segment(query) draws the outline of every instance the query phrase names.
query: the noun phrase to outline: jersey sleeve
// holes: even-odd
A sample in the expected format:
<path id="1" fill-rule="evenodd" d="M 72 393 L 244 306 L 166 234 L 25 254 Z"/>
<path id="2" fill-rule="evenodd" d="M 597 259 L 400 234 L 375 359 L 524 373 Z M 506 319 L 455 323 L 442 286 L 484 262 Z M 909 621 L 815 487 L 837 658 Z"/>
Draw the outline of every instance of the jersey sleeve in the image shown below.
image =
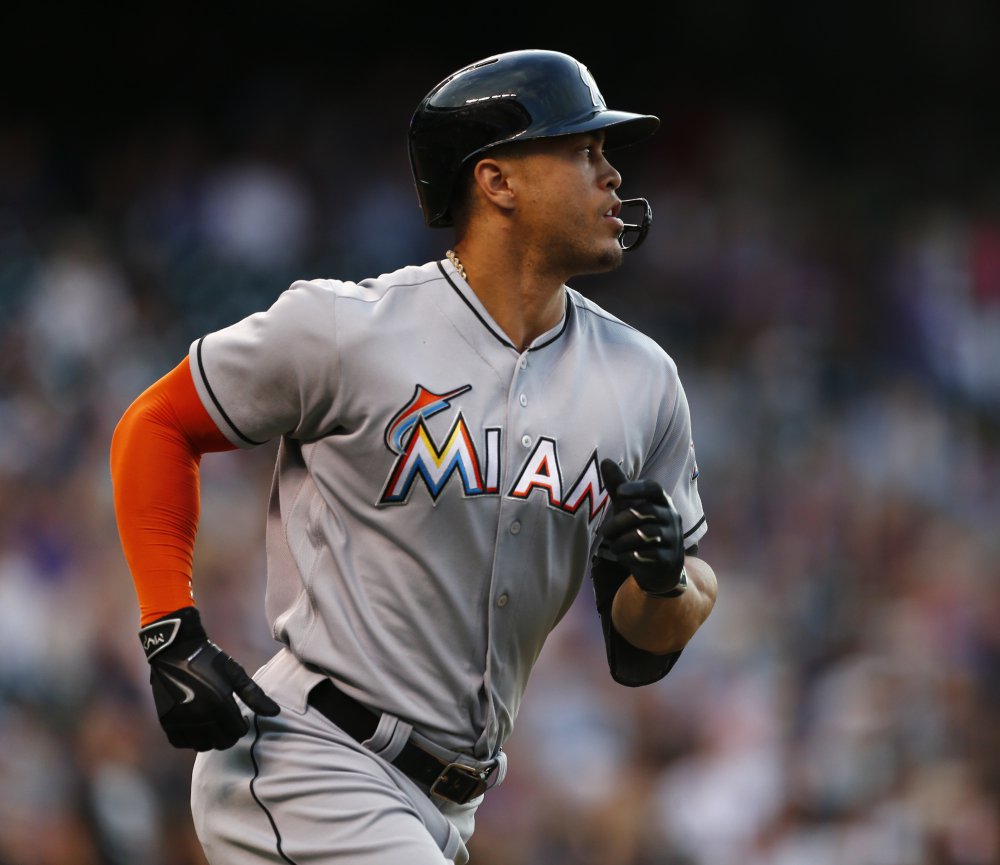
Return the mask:
<path id="1" fill-rule="evenodd" d="M 657 479 L 671 497 L 682 520 L 685 549 L 689 550 L 701 540 L 707 532 L 708 526 L 698 487 L 699 470 L 696 457 L 690 408 L 682 383 L 678 378 L 676 382 L 676 396 L 669 422 L 663 435 L 643 467 L 640 477 Z"/>
<path id="2" fill-rule="evenodd" d="M 227 439 L 237 447 L 249 448 L 283 435 L 304 439 L 319 437 L 332 426 L 339 373 L 336 333 L 336 293 L 326 281 L 299 281 L 283 292 L 270 308 L 203 337 L 191 344 L 189 355 L 195 386 L 204 406 Z"/>
<path id="3" fill-rule="evenodd" d="M 707 523 L 697 484 L 699 474 L 693 441 L 690 408 L 680 378 L 673 379 L 674 398 L 667 423 L 638 476 L 657 480 L 669 494 L 682 519 L 685 551 L 693 555 L 697 550 L 698 542 L 707 533 Z M 657 682 L 668 674 L 681 655 L 680 651 L 664 655 L 650 653 L 633 646 L 624 639 L 614 626 L 611 613 L 614 596 L 629 574 L 599 537 L 592 559 L 591 574 L 597 609 L 601 620 L 609 670 L 614 681 L 629 687 L 639 687 Z M 676 370 L 671 361 L 670 370 L 676 376 Z"/>

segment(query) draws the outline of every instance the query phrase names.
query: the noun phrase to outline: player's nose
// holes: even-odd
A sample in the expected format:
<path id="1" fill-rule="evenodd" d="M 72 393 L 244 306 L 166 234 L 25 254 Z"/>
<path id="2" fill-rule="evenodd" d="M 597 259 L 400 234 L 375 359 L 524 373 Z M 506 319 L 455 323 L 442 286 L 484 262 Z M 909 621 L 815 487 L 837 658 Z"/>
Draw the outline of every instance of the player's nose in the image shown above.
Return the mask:
<path id="1" fill-rule="evenodd" d="M 615 190 L 621 186 L 622 180 L 621 174 L 605 158 L 606 168 L 603 177 L 603 186 L 608 189 Z"/>

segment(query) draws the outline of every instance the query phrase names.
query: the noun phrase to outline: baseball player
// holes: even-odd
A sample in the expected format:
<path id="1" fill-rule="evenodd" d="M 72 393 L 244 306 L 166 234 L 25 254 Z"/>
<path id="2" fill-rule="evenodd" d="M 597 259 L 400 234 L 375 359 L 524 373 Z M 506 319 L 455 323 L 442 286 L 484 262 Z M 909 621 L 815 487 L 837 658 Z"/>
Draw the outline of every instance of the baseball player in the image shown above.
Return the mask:
<path id="1" fill-rule="evenodd" d="M 428 226 L 454 228 L 454 245 L 439 259 L 358 282 L 316 279 L 295 282 L 266 310 L 194 341 L 185 360 L 138 397 L 121 418 L 112 441 L 111 467 L 120 537 L 140 602 L 140 631 L 159 719 L 172 745 L 196 750 L 191 800 L 196 830 L 212 865 L 279 863 L 465 863 L 477 807 L 508 770 L 502 746 L 511 733 L 530 672 L 547 637 L 590 577 L 612 677 L 630 687 L 656 682 L 666 675 L 714 605 L 717 579 L 696 549 L 707 527 L 699 494 L 689 406 L 674 363 L 659 345 L 566 285 L 576 275 L 613 271 L 647 234 L 651 211 L 645 199 L 622 201 L 610 151 L 652 135 L 659 118 L 608 109 L 591 73 L 578 60 L 558 52 L 525 49 L 486 58 L 447 77 L 421 101 L 410 122 L 409 151 L 418 199 Z M 266 612 L 278 651 L 253 677 L 209 637 L 192 592 L 193 552 L 199 514 L 199 464 L 202 454 L 254 446 L 280 439 L 266 528 L 267 566 Z"/>

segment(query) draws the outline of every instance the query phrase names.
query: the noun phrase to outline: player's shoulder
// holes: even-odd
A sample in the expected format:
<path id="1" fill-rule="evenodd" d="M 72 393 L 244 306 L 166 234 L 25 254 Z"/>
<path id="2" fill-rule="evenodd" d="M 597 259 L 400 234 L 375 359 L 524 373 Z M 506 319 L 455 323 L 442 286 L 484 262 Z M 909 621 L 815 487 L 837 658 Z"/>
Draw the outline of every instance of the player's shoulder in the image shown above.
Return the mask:
<path id="1" fill-rule="evenodd" d="M 636 355 L 648 361 L 662 362 L 669 367 L 675 367 L 675 363 L 664 347 L 651 336 L 632 324 L 615 315 L 575 289 L 567 287 L 570 302 L 575 310 L 577 326 L 584 337 L 608 348 L 629 355 Z"/>
<path id="2" fill-rule="evenodd" d="M 436 260 L 420 265 L 408 265 L 389 272 L 355 281 L 331 278 L 315 278 L 298 280 L 290 286 L 289 290 L 326 297 L 330 299 L 340 298 L 371 302 L 377 302 L 396 289 L 414 288 L 444 279 Z"/>

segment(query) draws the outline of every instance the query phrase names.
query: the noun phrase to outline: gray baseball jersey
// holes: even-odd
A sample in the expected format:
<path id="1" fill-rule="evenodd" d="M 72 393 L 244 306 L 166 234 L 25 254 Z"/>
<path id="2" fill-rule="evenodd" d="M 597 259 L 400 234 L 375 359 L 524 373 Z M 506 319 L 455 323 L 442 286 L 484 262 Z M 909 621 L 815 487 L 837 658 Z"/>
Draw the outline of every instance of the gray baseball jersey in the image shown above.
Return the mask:
<path id="1" fill-rule="evenodd" d="M 671 495 L 683 520 L 688 548 L 705 533 L 688 404 L 674 363 L 659 345 L 567 286 L 564 318 L 523 352 L 518 352 L 447 260 L 410 267 L 357 283 L 323 280 L 295 282 L 270 308 L 194 342 L 190 355 L 196 387 L 207 410 L 230 441 L 245 448 L 281 437 L 267 524 L 268 565 L 266 611 L 275 636 L 303 661 L 332 675 L 357 699 L 399 716 L 441 746 L 487 758 L 510 734 L 530 672 L 546 637 L 571 605 L 585 577 L 608 503 L 597 469 L 602 458 L 614 458 L 630 476 L 657 479 Z"/>

